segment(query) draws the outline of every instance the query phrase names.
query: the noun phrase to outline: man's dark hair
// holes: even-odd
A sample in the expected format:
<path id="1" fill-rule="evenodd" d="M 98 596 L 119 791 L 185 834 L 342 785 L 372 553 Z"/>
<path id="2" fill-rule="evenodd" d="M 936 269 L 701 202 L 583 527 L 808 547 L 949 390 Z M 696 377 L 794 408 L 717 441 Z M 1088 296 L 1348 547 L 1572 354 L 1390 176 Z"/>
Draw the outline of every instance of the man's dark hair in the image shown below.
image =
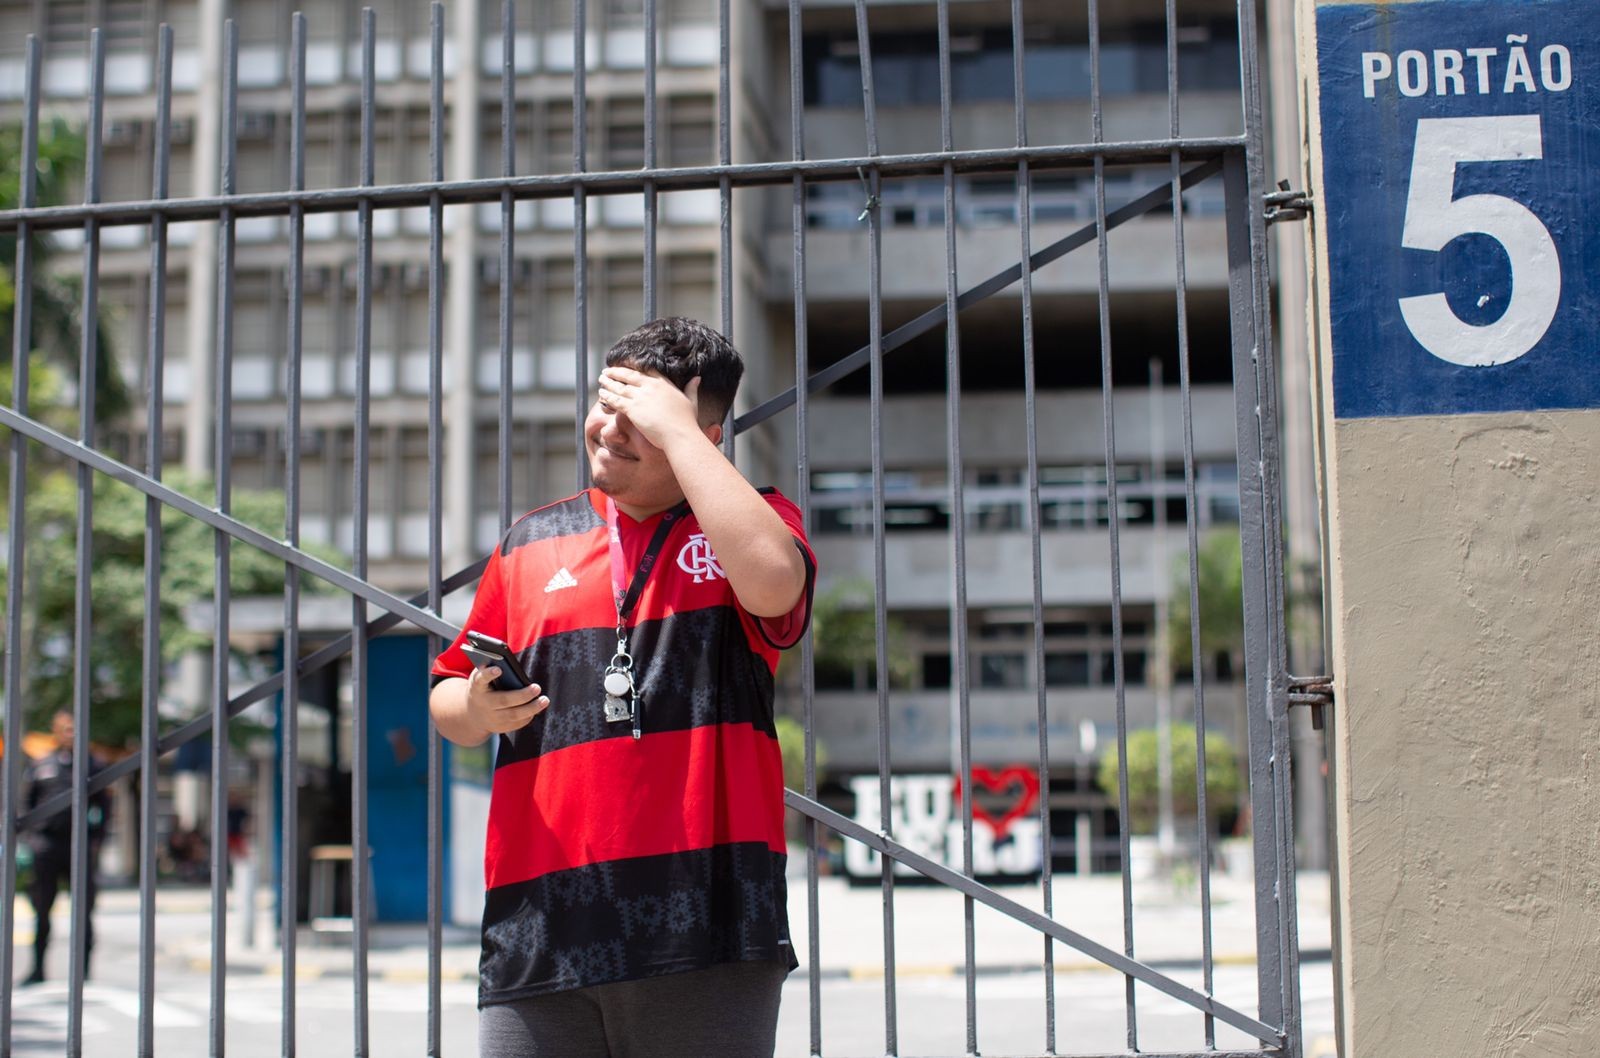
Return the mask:
<path id="1" fill-rule="evenodd" d="M 620 339 L 607 353 L 605 360 L 607 366 L 621 366 L 658 373 L 682 390 L 696 376 L 701 378 L 698 396 L 701 423 L 705 425 L 723 421 L 731 407 L 744 371 L 742 357 L 724 335 L 700 321 L 683 317 L 665 317 L 649 321 Z"/>

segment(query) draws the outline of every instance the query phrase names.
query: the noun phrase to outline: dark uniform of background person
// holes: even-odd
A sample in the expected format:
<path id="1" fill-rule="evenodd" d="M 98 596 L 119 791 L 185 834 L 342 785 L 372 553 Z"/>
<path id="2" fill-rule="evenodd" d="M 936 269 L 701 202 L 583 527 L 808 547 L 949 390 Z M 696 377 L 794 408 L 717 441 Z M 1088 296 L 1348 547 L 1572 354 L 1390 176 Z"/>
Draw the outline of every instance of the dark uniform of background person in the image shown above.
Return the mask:
<path id="1" fill-rule="evenodd" d="M 35 984 L 44 981 L 45 956 L 50 934 L 50 915 L 58 890 L 68 885 L 70 877 L 72 818 L 71 811 L 61 811 L 21 836 L 32 854 L 32 878 L 27 891 L 35 915 L 34 966 L 22 984 Z M 52 732 L 59 744 L 51 754 L 32 762 L 24 774 L 24 811 L 30 811 L 58 794 L 72 791 L 74 726 L 72 713 L 62 710 L 52 717 Z M 96 894 L 95 868 L 108 815 L 109 797 L 105 790 L 91 796 L 88 813 L 88 858 L 87 886 L 82 898 L 87 901 L 85 944 L 85 975 L 93 945 L 92 913 Z M 91 776 L 106 766 L 104 761 L 90 755 Z"/>

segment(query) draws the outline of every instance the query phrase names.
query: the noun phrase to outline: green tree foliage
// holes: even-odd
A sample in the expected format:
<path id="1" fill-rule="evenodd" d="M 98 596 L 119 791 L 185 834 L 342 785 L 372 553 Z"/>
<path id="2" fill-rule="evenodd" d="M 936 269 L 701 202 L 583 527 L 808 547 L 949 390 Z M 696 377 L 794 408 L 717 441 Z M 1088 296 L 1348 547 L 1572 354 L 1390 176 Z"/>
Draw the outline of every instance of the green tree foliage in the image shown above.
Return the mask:
<path id="1" fill-rule="evenodd" d="M 859 579 L 840 581 L 814 600 L 811 627 L 816 666 L 819 674 L 830 673 L 842 676 L 862 669 L 870 675 L 876 666 L 878 630 L 874 613 L 871 582 Z M 886 638 L 891 687 L 907 687 L 912 684 L 917 661 L 907 642 L 907 632 L 903 623 L 891 615 L 882 631 Z"/>
<path id="2" fill-rule="evenodd" d="M 188 651 L 210 648 L 210 635 L 186 621 L 195 604 L 212 598 L 214 530 L 172 508 L 162 506 L 163 547 L 159 628 L 144 625 L 144 495 L 98 474 L 93 483 L 92 637 L 89 645 L 91 734 L 97 743 L 124 744 L 140 732 L 144 639 L 152 630 L 159 634 L 164 665 Z M 24 608 L 19 616 L 25 635 L 25 721 L 35 727 L 46 726 L 50 712 L 72 703 L 75 648 L 77 474 L 59 459 L 36 450 L 28 468 Z M 82 339 L 82 283 L 60 257 L 45 234 L 33 234 L 28 415 L 66 434 L 76 435 L 78 414 L 71 399 Z M 83 134 L 58 118 L 40 130 L 35 203 L 44 206 L 66 202 L 85 158 Z M 230 583 L 234 596 L 282 593 L 284 564 L 244 544 L 232 543 Z M 101 323 L 97 318 L 95 419 L 108 424 L 129 406 L 129 395 Z M 0 364 L 11 360 L 17 299 L 15 234 L 0 234 Z M 282 533 L 284 502 L 280 493 L 238 490 L 233 494 L 232 515 L 274 537 Z M 0 126 L 0 210 L 20 205 L 21 130 Z M 211 483 L 168 474 L 167 483 L 208 505 L 213 492 Z M 12 372 L 0 371 L 0 400 L 13 405 Z M 318 556 L 339 563 L 338 554 L 324 549 Z M 307 591 L 326 587 L 308 580 Z"/>
<path id="3" fill-rule="evenodd" d="M 1199 604 L 1201 652 L 1208 658 L 1225 653 L 1238 662 L 1244 645 L 1242 572 L 1240 535 L 1237 528 L 1218 528 L 1210 531 L 1200 539 L 1196 564 Z M 1192 664 L 1191 602 L 1187 556 L 1180 555 L 1174 565 L 1169 609 L 1168 638 L 1174 668 L 1186 668 Z M 1235 672 L 1243 667 L 1235 664 Z"/>
<path id="4" fill-rule="evenodd" d="M 777 737 L 780 748 L 785 785 L 792 789 L 803 792 L 805 788 L 804 726 L 802 720 L 789 716 L 778 716 L 775 721 Z M 825 747 L 819 739 L 816 748 L 816 764 L 819 780 L 825 768 L 827 755 Z"/>
<path id="5" fill-rule="evenodd" d="M 1129 803 L 1132 833 L 1153 833 L 1157 821 L 1159 793 L 1158 765 L 1159 761 L 1158 732 L 1152 727 L 1128 732 Z M 1225 736 L 1209 731 L 1205 737 L 1207 814 L 1209 824 L 1236 805 L 1241 786 L 1234 746 Z M 1171 740 L 1172 783 L 1174 812 L 1176 819 L 1194 818 L 1197 804 L 1197 771 L 1195 731 L 1191 725 L 1174 725 Z M 1115 745 L 1099 761 L 1096 783 L 1115 801 L 1119 795 L 1118 773 L 1120 755 Z"/>
<path id="6" fill-rule="evenodd" d="M 69 379 L 77 376 L 82 330 L 82 280 L 76 275 L 47 266 L 53 247 L 45 232 L 31 235 L 33 267 L 31 274 L 31 348 L 60 369 Z M 84 135 L 59 117 L 44 124 L 41 130 L 35 178 L 35 205 L 48 206 L 66 203 L 75 176 L 83 170 L 85 154 Z M 97 318 L 95 418 L 103 423 L 125 410 L 129 403 L 129 391 L 115 363 L 102 321 Z M 17 294 L 15 271 L 17 234 L 0 231 L 0 363 L 11 363 Z M 0 126 L 0 211 L 20 207 L 22 137 L 20 126 Z"/>
<path id="7" fill-rule="evenodd" d="M 90 646 L 92 731 L 95 742 L 121 745 L 137 737 L 140 728 L 144 621 L 144 577 L 145 497 L 134 489 L 98 474 L 93 487 L 92 640 Z M 35 726 L 44 726 L 52 710 L 71 705 L 73 690 L 77 490 L 74 474 L 58 471 L 42 475 L 30 488 L 26 554 L 30 667 L 25 717 Z M 170 664 L 185 652 L 210 648 L 211 635 L 187 620 L 194 605 L 212 600 L 214 580 L 214 530 L 165 504 L 160 509 L 163 545 L 159 631 L 163 663 Z M 237 541 L 231 543 L 230 587 L 234 596 L 281 594 L 284 584 L 284 563 Z M 232 499 L 231 516 L 275 537 L 281 536 L 284 514 L 282 493 L 239 490 Z M 211 483 L 169 474 L 166 483 L 204 503 L 210 503 Z M 327 549 L 312 549 L 329 562 L 341 561 Z M 326 587 L 308 578 L 307 591 Z"/>

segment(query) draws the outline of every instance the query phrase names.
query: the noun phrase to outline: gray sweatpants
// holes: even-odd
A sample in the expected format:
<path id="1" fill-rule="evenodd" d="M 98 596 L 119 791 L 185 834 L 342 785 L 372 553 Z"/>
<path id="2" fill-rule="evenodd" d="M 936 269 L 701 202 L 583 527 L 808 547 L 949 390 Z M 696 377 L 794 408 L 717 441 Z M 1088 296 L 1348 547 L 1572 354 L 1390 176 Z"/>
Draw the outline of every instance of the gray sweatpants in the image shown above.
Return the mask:
<path id="1" fill-rule="evenodd" d="M 479 1020 L 480 1057 L 488 1058 L 772 1058 L 781 990 L 788 970 L 777 962 L 743 962 L 716 965 L 707 969 L 589 987 L 483 1007 Z"/>

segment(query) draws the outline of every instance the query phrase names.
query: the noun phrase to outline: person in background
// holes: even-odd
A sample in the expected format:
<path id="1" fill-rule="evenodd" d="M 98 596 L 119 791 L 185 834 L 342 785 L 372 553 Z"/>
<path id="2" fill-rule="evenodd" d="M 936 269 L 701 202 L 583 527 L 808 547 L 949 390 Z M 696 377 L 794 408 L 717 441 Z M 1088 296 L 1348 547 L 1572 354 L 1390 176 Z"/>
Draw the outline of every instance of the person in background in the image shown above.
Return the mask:
<path id="1" fill-rule="evenodd" d="M 32 880 L 27 892 L 35 915 L 34 958 L 32 969 L 22 983 L 27 986 L 45 981 L 45 957 L 51 933 L 51 912 L 59 889 L 69 883 L 71 863 L 72 812 L 65 810 L 52 815 L 22 835 L 32 855 Z M 76 729 L 71 711 L 62 708 L 52 716 L 52 733 L 58 745 L 49 755 L 32 762 L 24 774 L 24 810 L 29 812 L 59 794 L 70 794 L 74 784 L 73 749 Z M 85 978 L 94 941 L 92 915 L 96 893 L 96 867 L 109 813 L 109 791 L 103 790 L 90 797 L 88 811 L 88 865 L 86 890 L 73 898 L 86 901 Z M 90 775 L 97 773 L 106 766 L 104 761 L 90 754 Z"/>

